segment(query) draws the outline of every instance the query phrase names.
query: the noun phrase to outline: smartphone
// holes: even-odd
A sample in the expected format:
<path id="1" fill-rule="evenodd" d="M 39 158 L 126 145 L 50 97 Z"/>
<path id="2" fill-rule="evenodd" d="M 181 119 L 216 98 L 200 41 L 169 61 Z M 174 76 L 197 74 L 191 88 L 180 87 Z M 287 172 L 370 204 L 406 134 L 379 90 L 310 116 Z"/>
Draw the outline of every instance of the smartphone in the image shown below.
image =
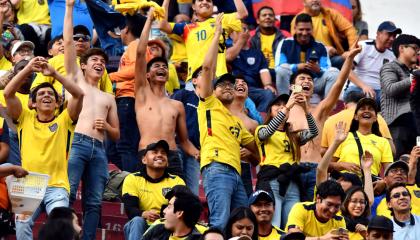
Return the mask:
<path id="1" fill-rule="evenodd" d="M 303 88 L 302 90 L 302 86 L 298 85 L 291 85 L 291 87 L 290 87 L 292 91 L 292 93 L 298 93 L 302 92 Z"/>
<path id="2" fill-rule="evenodd" d="M 416 145 L 419 146 L 420 146 L 420 136 L 417 136 L 416 141 Z"/>
<path id="3" fill-rule="evenodd" d="M 348 234 L 348 230 L 344 228 L 339 227 L 341 228 L 338 229 L 339 233 L 339 234 L 343 235 Z"/>

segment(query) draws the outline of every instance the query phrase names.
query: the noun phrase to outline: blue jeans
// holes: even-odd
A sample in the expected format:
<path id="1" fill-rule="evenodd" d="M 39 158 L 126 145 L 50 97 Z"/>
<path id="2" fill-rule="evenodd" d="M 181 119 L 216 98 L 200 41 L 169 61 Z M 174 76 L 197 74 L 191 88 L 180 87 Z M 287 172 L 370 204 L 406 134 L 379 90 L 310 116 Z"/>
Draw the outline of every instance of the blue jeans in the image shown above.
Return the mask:
<path id="1" fill-rule="evenodd" d="M 12 164 L 15 165 L 21 166 L 21 162 L 20 153 L 18 136 L 16 132 L 9 128 L 9 154 L 7 162 Z"/>
<path id="2" fill-rule="evenodd" d="M 115 28 L 123 29 L 125 26 L 125 17 L 120 13 L 116 11 L 107 4 L 106 1 L 98 0 L 91 0 L 89 1 L 85 1 L 91 18 L 94 24 L 95 29 L 97 33 L 101 44 L 101 48 L 110 56 L 117 56 L 122 55 L 124 51 L 121 39 L 112 38 L 108 33 L 108 31 L 114 31 Z"/>
<path id="3" fill-rule="evenodd" d="M 269 90 L 263 89 L 261 88 L 249 87 L 248 92 L 249 98 L 251 98 L 257 106 L 258 111 L 261 112 L 266 112 L 269 104 L 274 98 L 275 97 L 274 93 Z"/>
<path id="4" fill-rule="evenodd" d="M 300 166 L 309 168 L 310 170 L 309 171 L 305 173 L 301 173 L 300 177 L 302 188 L 306 190 L 305 191 L 302 195 L 302 199 L 301 200 L 302 202 L 307 201 L 314 201 L 314 190 L 316 183 L 316 174 L 318 163 L 302 162 L 301 161 Z"/>
<path id="5" fill-rule="evenodd" d="M 270 181 L 270 186 L 274 196 L 275 200 L 275 209 L 272 221 L 272 225 L 273 225 L 282 229 L 286 226 L 287 221 L 289 213 L 294 204 L 300 201 L 300 191 L 298 185 L 294 181 L 290 181 L 290 182 L 286 191 L 285 196 L 280 196 L 279 191 L 279 182 L 275 179 Z"/>
<path id="6" fill-rule="evenodd" d="M 133 218 L 128 222 L 124 225 L 124 239 L 127 240 L 137 240 L 142 239 L 143 234 L 144 234 L 148 227 L 148 225 L 146 221 L 141 217 L 139 216 L 137 216 Z"/>
<path id="7" fill-rule="evenodd" d="M 324 98 L 328 94 L 331 89 L 337 78 L 339 73 L 338 69 L 331 67 L 326 71 L 319 77 L 314 79 L 314 93 L 318 94 Z M 276 85 L 279 96 L 281 94 L 289 94 L 290 90 L 289 89 L 291 77 L 293 73 L 289 67 L 280 66 L 276 70 Z"/>
<path id="8" fill-rule="evenodd" d="M 36 219 L 37 219 L 42 210 L 45 209 L 48 215 L 55 207 L 69 207 L 69 196 L 67 191 L 65 188 L 51 187 L 47 187 L 45 195 L 42 201 L 40 206 L 36 209 L 34 213 L 28 221 L 24 221 L 16 220 L 16 239 L 21 240 L 33 240 L 32 228 Z"/>
<path id="9" fill-rule="evenodd" d="M 135 172 L 138 168 L 140 161 L 138 157 L 138 148 L 140 136 L 136 120 L 135 106 L 135 99 L 131 97 L 120 97 L 116 99 L 117 109 L 119 119 L 120 127 L 120 139 L 116 143 L 116 147 L 118 155 L 122 162 L 122 170 L 130 172 Z"/>
<path id="10" fill-rule="evenodd" d="M 84 212 L 83 221 L 83 239 L 95 239 L 96 233 L 96 229 L 100 220 L 102 195 L 109 175 L 106 155 L 104 145 L 101 141 L 79 133 L 74 133 L 72 147 L 69 158 L 68 168 L 68 172 L 71 189 L 70 194 L 70 199 L 71 205 L 75 200 L 78 187 L 81 179 L 83 183 L 82 194 L 82 204 Z"/>
<path id="11" fill-rule="evenodd" d="M 343 95 L 344 99 L 350 92 L 358 92 L 363 93 L 363 90 L 357 86 L 351 85 L 345 90 Z M 378 108 L 379 106 L 380 108 L 380 100 L 381 90 L 379 89 L 375 89 L 375 100 Z"/>
<path id="12" fill-rule="evenodd" d="M 202 169 L 203 184 L 205 193 L 208 203 L 210 213 L 209 218 L 209 223 L 211 227 L 215 227 L 220 229 L 224 229 L 228 220 L 232 209 L 243 206 L 247 206 L 248 200 L 242 181 L 241 177 L 236 170 L 228 165 L 216 162 L 213 162 Z"/>
<path id="13" fill-rule="evenodd" d="M 185 151 L 180 150 L 181 160 L 183 164 L 183 168 L 185 179 L 186 186 L 195 194 L 198 196 L 199 194 L 199 190 L 200 170 L 200 164 L 194 157 L 190 156 L 184 152 Z"/>

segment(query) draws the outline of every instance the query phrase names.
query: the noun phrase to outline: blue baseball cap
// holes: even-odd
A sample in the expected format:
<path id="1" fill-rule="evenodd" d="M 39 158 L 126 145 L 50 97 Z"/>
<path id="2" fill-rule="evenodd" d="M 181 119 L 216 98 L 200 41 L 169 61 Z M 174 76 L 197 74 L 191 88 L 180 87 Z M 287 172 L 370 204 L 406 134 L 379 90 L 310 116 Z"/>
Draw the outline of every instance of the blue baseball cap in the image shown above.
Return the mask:
<path id="1" fill-rule="evenodd" d="M 257 190 L 250 196 L 248 204 L 250 206 L 257 202 L 257 201 L 262 199 L 265 200 L 275 203 L 273 195 L 269 192 L 262 190 Z"/>
<path id="2" fill-rule="evenodd" d="M 381 23 L 378 28 L 378 31 L 386 31 L 390 33 L 402 34 L 402 30 L 401 29 L 396 27 L 394 23 L 390 21 L 385 21 Z"/>

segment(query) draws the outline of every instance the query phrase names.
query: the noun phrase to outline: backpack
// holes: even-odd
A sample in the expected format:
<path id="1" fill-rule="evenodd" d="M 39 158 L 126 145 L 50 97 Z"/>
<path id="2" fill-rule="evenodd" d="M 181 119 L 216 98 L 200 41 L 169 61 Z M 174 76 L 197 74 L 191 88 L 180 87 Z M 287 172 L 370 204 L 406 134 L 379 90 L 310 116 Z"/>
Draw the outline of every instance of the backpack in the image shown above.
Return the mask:
<path id="1" fill-rule="evenodd" d="M 109 174 L 109 178 L 106 184 L 103 196 L 103 200 L 106 201 L 117 201 L 121 200 L 122 196 L 122 187 L 125 177 L 131 172 L 116 170 L 111 170 Z"/>

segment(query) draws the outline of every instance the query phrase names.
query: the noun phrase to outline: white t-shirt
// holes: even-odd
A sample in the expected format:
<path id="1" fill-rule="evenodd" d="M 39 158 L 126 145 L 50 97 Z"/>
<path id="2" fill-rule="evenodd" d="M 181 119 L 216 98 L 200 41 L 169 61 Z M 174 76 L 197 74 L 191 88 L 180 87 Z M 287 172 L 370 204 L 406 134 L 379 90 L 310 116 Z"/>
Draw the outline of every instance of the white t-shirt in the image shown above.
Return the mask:
<path id="1" fill-rule="evenodd" d="M 396 222 L 395 219 L 392 219 L 394 227 L 393 239 L 398 240 L 416 240 L 420 239 L 420 216 L 416 215 L 410 215 L 412 216 L 410 220 L 410 221 L 401 224 Z"/>
<path id="2" fill-rule="evenodd" d="M 362 46 L 362 51 L 354 58 L 355 66 L 354 72 L 356 73 L 360 80 L 372 88 L 376 90 L 380 90 L 380 77 L 379 73 L 381 68 L 385 63 L 393 61 L 396 57 L 390 49 L 387 49 L 383 52 L 379 52 L 376 48 L 374 40 L 359 41 L 359 45 Z M 350 83 L 350 86 L 355 86 L 355 83 Z"/>

